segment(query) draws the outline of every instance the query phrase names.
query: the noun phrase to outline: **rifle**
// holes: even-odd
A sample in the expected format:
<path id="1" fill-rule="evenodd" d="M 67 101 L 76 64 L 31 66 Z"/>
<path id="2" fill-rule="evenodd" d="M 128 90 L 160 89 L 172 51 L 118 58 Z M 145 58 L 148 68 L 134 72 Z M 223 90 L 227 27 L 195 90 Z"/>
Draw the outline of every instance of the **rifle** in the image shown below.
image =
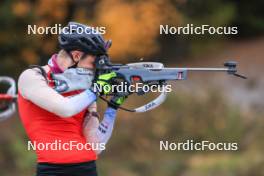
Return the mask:
<path id="1" fill-rule="evenodd" d="M 210 72 L 225 72 L 231 75 L 241 78 L 246 79 L 246 77 L 237 73 L 237 63 L 233 61 L 229 61 L 224 63 L 224 67 L 214 68 L 166 68 L 162 63 L 154 62 L 143 62 L 124 64 L 113 64 L 107 56 L 102 56 L 95 62 L 96 68 L 96 76 L 103 74 L 113 72 L 117 73 L 117 78 L 112 82 L 115 84 L 119 84 L 123 82 L 128 83 L 125 85 L 130 85 L 136 82 L 140 82 L 145 85 L 166 85 L 167 81 L 186 80 L 187 78 L 187 72 L 199 72 L 203 71 Z M 6 93 L 0 95 L 0 104 L 3 103 L 8 105 L 4 108 L 0 108 L 0 121 L 6 119 L 11 116 L 15 111 L 15 105 L 17 96 L 16 93 L 16 84 L 13 78 L 7 77 L 0 77 L 0 81 L 9 85 L 10 87 Z M 163 91 L 160 95 L 153 100 L 146 104 L 142 106 L 133 109 L 129 109 L 124 107 L 120 107 L 120 109 L 130 112 L 142 113 L 153 109 L 159 106 L 166 100 L 167 96 L 167 92 Z M 110 95 L 121 96 L 128 96 L 134 93 L 132 92 L 114 92 Z M 109 103 L 110 103 L 104 96 L 100 96 L 101 99 Z M 141 96 L 146 93 L 141 91 L 136 94 Z"/>
<path id="2" fill-rule="evenodd" d="M 97 76 L 103 74 L 113 72 L 117 73 L 117 81 L 113 80 L 114 83 L 120 84 L 120 82 L 126 82 L 128 86 L 136 82 L 140 82 L 145 85 L 160 85 L 158 86 L 166 85 L 167 81 L 186 80 L 188 72 L 193 72 L 197 71 L 199 72 L 203 71 L 216 72 L 225 72 L 231 75 L 244 79 L 246 79 L 246 77 L 242 75 L 237 73 L 237 62 L 229 61 L 224 63 L 224 67 L 216 68 L 166 68 L 162 63 L 154 62 L 142 62 L 126 64 L 125 65 L 119 64 L 112 64 L 107 56 L 104 56 L 97 60 L 96 65 L 97 70 L 96 73 Z M 155 108 L 159 106 L 166 100 L 167 96 L 167 92 L 163 91 L 160 95 L 153 100 L 146 104 L 137 108 L 131 109 L 120 107 L 119 108 L 126 111 L 131 112 L 135 112 L 139 113 L 146 112 Z M 127 96 L 133 94 L 133 92 L 120 92 L 122 93 L 115 92 L 115 96 Z M 136 95 L 144 95 L 146 92 L 139 91 Z M 101 96 L 99 97 L 108 103 L 112 103 L 103 97 Z"/>

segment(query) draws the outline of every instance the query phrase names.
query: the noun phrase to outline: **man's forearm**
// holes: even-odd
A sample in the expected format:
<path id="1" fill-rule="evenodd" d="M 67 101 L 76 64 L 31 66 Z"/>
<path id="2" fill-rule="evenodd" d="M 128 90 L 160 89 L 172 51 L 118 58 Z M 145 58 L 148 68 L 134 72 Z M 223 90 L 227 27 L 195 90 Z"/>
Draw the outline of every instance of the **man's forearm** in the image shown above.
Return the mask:
<path id="1" fill-rule="evenodd" d="M 30 69 L 22 73 L 22 75 L 20 76 L 18 85 L 19 91 L 23 97 L 29 100 L 38 106 L 44 109 L 61 117 L 70 117 L 80 112 L 86 108 L 92 103 L 96 100 L 96 95 L 89 90 L 87 90 L 77 95 L 70 97 L 64 97 L 57 92 L 49 86 L 41 74 L 39 74 L 36 70 Z"/>
<path id="2" fill-rule="evenodd" d="M 112 134 L 113 129 L 115 121 L 116 115 L 116 110 L 111 108 L 107 108 L 107 110 L 105 111 L 103 120 L 102 120 L 100 124 L 99 121 L 97 117 L 92 116 L 86 117 L 88 118 L 87 122 L 84 127 L 84 135 L 86 136 L 87 142 L 92 143 L 102 143 L 105 145 L 107 144 Z M 98 155 L 99 153 L 100 155 L 101 151 L 96 151 Z"/>

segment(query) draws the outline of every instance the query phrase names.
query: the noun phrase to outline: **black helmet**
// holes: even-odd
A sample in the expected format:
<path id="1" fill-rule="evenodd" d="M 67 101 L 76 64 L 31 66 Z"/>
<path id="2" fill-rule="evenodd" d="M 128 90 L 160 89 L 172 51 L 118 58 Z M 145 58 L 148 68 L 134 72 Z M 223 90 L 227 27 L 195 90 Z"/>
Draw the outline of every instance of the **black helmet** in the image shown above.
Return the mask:
<path id="1" fill-rule="evenodd" d="M 88 54 L 99 55 L 106 55 L 107 53 L 107 44 L 100 33 L 91 27 L 86 25 L 74 22 L 69 22 L 68 26 L 64 28 L 63 29 L 58 38 L 60 46 L 60 47 L 68 52 L 74 50 L 79 50 L 84 52 Z"/>

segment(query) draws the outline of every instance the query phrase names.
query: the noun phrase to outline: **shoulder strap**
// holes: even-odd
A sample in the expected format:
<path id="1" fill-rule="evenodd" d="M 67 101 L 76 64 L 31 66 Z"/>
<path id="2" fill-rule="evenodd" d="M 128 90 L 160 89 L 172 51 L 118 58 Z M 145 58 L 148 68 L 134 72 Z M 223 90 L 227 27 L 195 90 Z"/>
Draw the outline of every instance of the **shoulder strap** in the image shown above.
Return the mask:
<path id="1" fill-rule="evenodd" d="M 47 75 L 47 74 L 43 67 L 42 67 L 38 65 L 30 65 L 29 68 L 30 69 L 38 68 L 40 72 L 39 73 L 44 77 L 47 82 L 48 82 Z"/>

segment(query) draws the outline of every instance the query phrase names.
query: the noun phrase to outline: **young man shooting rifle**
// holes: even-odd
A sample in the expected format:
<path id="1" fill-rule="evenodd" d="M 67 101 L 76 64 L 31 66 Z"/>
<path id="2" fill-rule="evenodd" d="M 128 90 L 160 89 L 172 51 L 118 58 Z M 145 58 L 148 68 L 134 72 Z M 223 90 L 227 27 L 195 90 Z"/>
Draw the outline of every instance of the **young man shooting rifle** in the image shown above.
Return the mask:
<path id="1" fill-rule="evenodd" d="M 97 97 L 96 93 L 91 90 L 90 86 L 94 78 L 95 62 L 97 58 L 103 55 L 107 55 L 107 51 L 109 47 L 109 43 L 105 41 L 101 35 L 88 26 L 78 23 L 70 22 L 65 30 L 60 34 L 58 39 L 61 49 L 58 53 L 53 55 L 49 61 L 48 65 L 42 67 L 36 66 L 26 70 L 21 74 L 18 83 L 18 104 L 21 120 L 31 143 L 42 144 L 53 143 L 58 140 L 62 145 L 67 146 L 73 142 L 87 146 L 87 143 L 106 144 L 112 133 L 116 114 L 116 110 L 124 101 L 125 97 L 113 97 L 111 102 L 106 110 L 102 121 L 99 123 L 98 116 L 96 112 L 96 101 Z M 92 149 L 92 145 L 87 151 L 87 148 L 79 149 L 77 147 L 67 148 L 61 148 L 56 150 L 46 149 L 43 150 L 36 148 L 37 160 L 37 175 L 42 176 L 46 175 L 53 176 L 61 175 L 78 176 L 97 176 L 96 163 L 97 155 L 102 151 L 99 149 Z M 77 74 L 75 79 L 69 79 L 67 90 L 61 91 L 54 78 L 58 75 L 68 72 L 75 72 L 76 70 L 70 68 L 81 68 L 82 72 L 79 79 Z M 108 74 L 98 76 L 106 81 L 94 81 L 101 86 L 109 85 L 108 80 L 112 79 L 115 75 Z M 70 24 L 84 30 L 71 30 Z M 88 80 L 80 82 L 82 75 Z"/>

